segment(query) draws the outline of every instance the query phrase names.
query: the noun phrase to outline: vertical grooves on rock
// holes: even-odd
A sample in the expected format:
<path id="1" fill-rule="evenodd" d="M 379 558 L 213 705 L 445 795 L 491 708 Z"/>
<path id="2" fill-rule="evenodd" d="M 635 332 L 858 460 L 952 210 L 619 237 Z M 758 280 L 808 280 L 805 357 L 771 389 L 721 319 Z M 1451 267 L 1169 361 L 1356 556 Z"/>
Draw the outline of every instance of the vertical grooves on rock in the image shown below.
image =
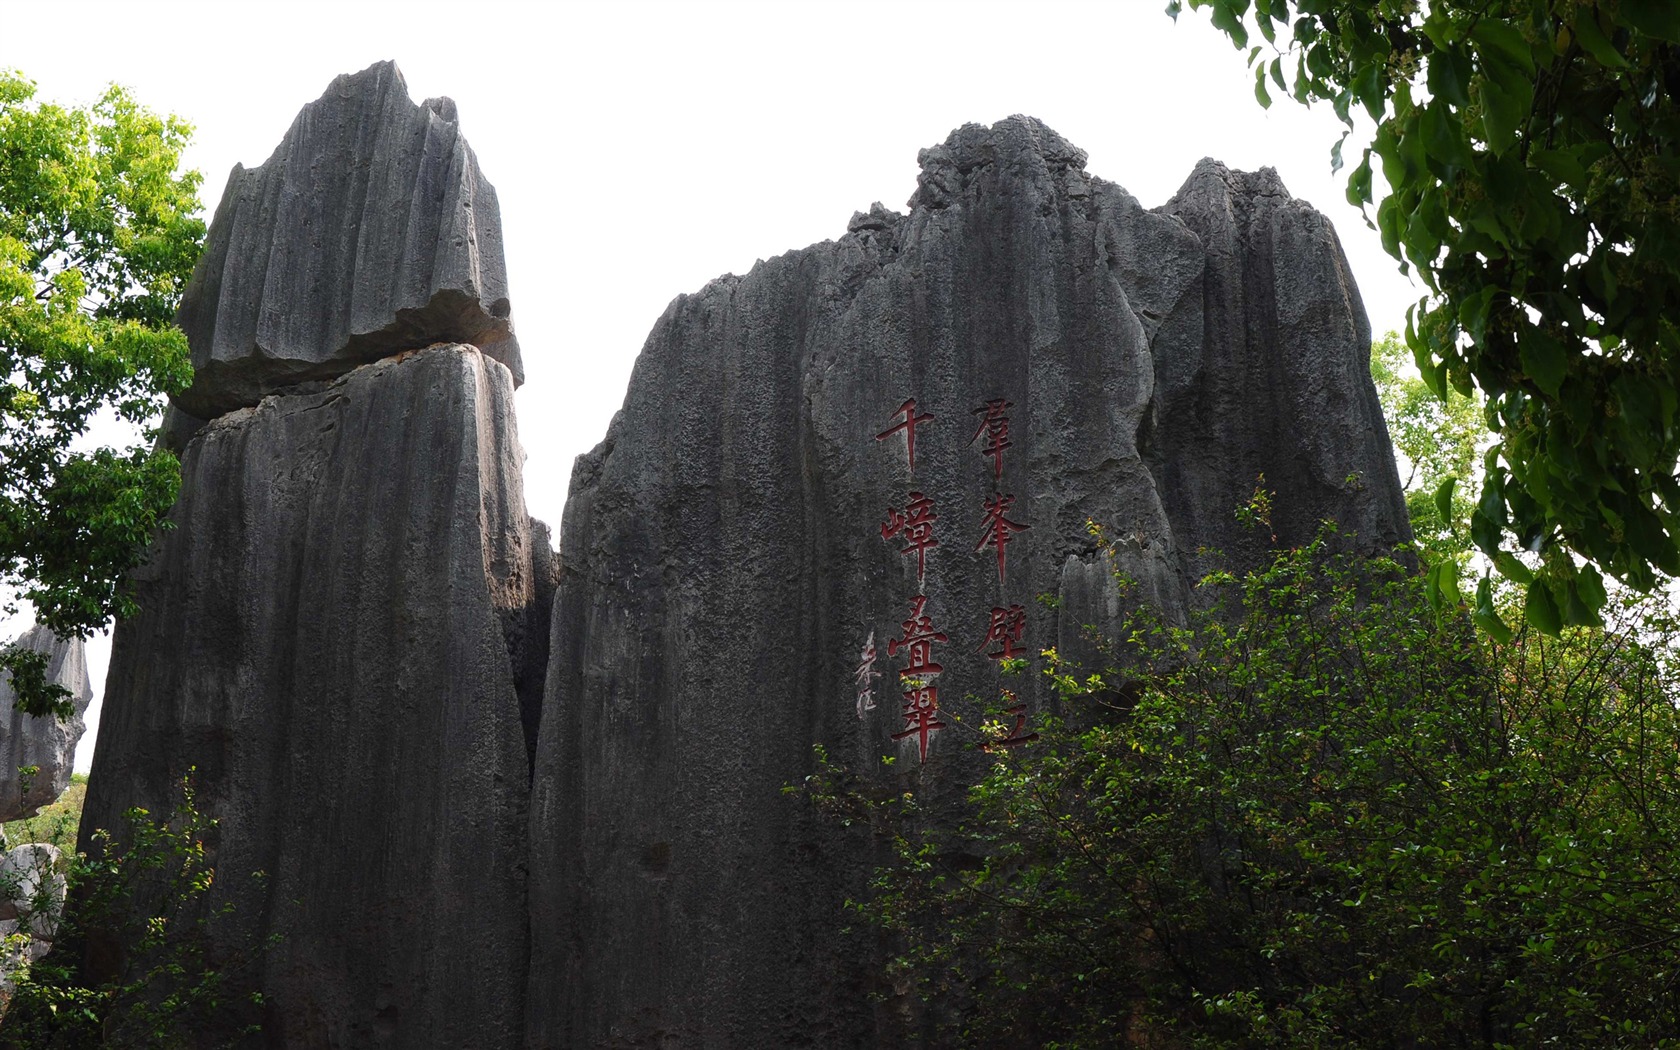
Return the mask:
<path id="1" fill-rule="evenodd" d="M 989 612 L 1015 603 L 1029 609 L 1025 645 L 1076 648 L 1089 624 L 1108 631 L 1138 599 L 1182 612 L 1194 581 L 1195 545 L 1228 540 L 1248 442 L 1271 442 L 1283 462 L 1304 446 L 1280 438 L 1314 389 L 1271 331 L 1247 337 L 1246 325 L 1276 326 L 1277 309 L 1225 284 L 1215 240 L 1082 172 L 1083 154 L 1033 120 L 1013 117 L 989 129 L 971 125 L 924 152 L 909 216 L 855 215 L 844 238 L 771 259 L 674 301 L 654 327 L 605 444 L 578 463 L 565 515 L 565 552 L 532 787 L 532 890 L 527 1045 L 717 1048 L 868 1047 L 925 1037 L 937 1012 L 897 998 L 871 1008 L 873 945 L 842 935 L 841 902 L 861 891 L 871 847 L 778 796 L 812 770 L 811 745 L 820 744 L 882 792 L 913 791 L 937 821 L 988 760 L 956 729 L 937 735 L 923 764 L 916 741 L 904 739 L 899 657 L 887 655 L 915 594 L 947 636 L 940 702 L 975 723 L 978 703 L 1012 687 L 1034 712 L 1053 702 L 1038 681 L 1005 682 L 981 652 Z M 880 532 L 885 508 L 903 507 L 911 489 L 936 499 L 938 543 L 923 580 Z M 1013 447 L 1000 479 L 971 442 L 975 407 L 994 397 L 1011 401 Z M 1006 493 L 1027 525 L 1000 581 L 993 551 L 976 549 L 986 500 Z M 1348 511 L 1389 532 L 1405 529 L 1379 461 L 1377 491 L 1330 505 L 1321 489 L 1301 494 L 1312 508 Z M 1355 375 L 1343 369 L 1321 385 L 1340 397 L 1312 407 L 1324 426 L 1362 427 Z M 937 418 L 919 440 L 913 476 L 902 444 L 876 439 L 909 397 Z M 1324 362 L 1361 355 L 1339 298 L 1327 323 L 1303 322 Z M 853 660 L 871 633 L 879 650 L 875 709 L 857 718 Z M 1111 526 L 1117 565 L 1140 585 L 1124 594 L 1086 532 L 1087 518 Z M 1039 593 L 1062 596 L 1055 612 L 1032 601 Z"/>
<path id="2" fill-rule="evenodd" d="M 523 379 L 519 348 L 510 323 L 496 198 L 444 99 L 422 107 L 409 100 L 401 74 L 392 63 L 379 63 L 355 75 L 337 78 L 322 97 L 302 111 L 272 156 L 260 167 L 237 173 L 238 197 L 251 205 L 219 209 L 179 314 L 193 351 L 195 382 L 175 400 L 183 410 L 202 419 L 255 403 L 268 392 L 302 382 L 328 380 L 391 353 L 439 342 L 470 342 L 508 366 L 517 385 Z"/>

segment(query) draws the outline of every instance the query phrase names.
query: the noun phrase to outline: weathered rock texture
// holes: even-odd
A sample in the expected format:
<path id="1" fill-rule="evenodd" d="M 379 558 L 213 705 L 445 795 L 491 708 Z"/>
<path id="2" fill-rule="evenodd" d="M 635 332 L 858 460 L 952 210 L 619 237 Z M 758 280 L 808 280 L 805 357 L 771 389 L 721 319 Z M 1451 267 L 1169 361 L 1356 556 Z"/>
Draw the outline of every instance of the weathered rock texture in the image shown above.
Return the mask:
<path id="1" fill-rule="evenodd" d="M 523 1008 L 525 819 L 528 767 L 516 682 L 547 648 L 527 637 L 545 552 L 524 510 L 510 374 L 470 346 L 447 344 L 365 365 L 316 391 L 276 397 L 211 421 L 185 449 L 181 497 L 136 583 L 141 613 L 116 629 L 103 720 L 82 828 L 118 828 L 125 807 L 170 812 L 180 778 L 194 766 L 200 807 L 220 821 L 212 856 L 218 871 L 212 905 L 233 902 L 234 912 L 214 927 L 218 953 L 230 958 L 258 945 L 250 982 L 268 997 L 263 1020 L 267 1045 L 305 1047 L 514 1046 Z"/>
<path id="2" fill-rule="evenodd" d="M 330 378 L 389 353 L 442 341 L 471 343 L 510 368 L 516 385 L 523 380 L 519 348 L 512 331 L 497 199 L 458 126 L 454 102 L 444 97 L 415 105 L 395 64 L 384 61 L 354 75 L 339 76 L 320 99 L 304 108 L 270 159 L 252 170 L 236 165 L 210 227 L 206 249 L 183 300 L 179 319 L 192 347 L 195 382 L 176 402 L 186 413 L 204 419 L 257 402 L 264 394 L 293 383 Z"/>
<path id="3" fill-rule="evenodd" d="M 209 853 L 218 873 L 209 899 L 211 959 L 228 974 L 227 1002 L 260 989 L 261 1014 L 228 1013 L 222 1030 L 198 1033 L 205 1046 L 260 1020 L 263 1045 L 291 1047 L 518 1047 L 526 967 L 526 808 L 556 569 L 546 527 L 526 517 L 512 399 L 520 362 L 511 332 L 495 197 L 458 129 L 449 100 L 410 103 L 397 68 L 386 62 L 338 81 L 303 111 L 268 163 L 235 172 L 181 311 L 199 372 L 170 424 L 184 469 L 180 498 L 135 584 L 141 612 L 116 628 L 103 722 L 82 823 L 84 850 L 95 827 L 123 833 L 122 813 L 133 805 L 168 814 L 190 769 L 201 809 L 219 822 Z M 95 937 L 88 958 L 103 968 L 121 967 L 130 944 Z"/>
<path id="4" fill-rule="evenodd" d="M 32 627 L 16 640 L 22 646 L 48 655 L 47 680 L 69 691 L 74 714 L 68 721 L 25 715 L 14 708 L 15 697 L 8 680 L 0 680 L 0 821 L 11 821 L 33 815 L 43 806 L 55 801 L 69 785 L 76 747 L 85 730 L 83 715 L 92 698 L 83 643 L 80 639 L 61 640 L 44 627 Z M 22 775 L 21 768 L 36 766 L 34 774 Z"/>
<path id="5" fill-rule="evenodd" d="M 1089 652 L 1084 624 L 1113 625 L 1129 601 L 1186 610 L 1213 546 L 1244 563 L 1272 540 L 1240 529 L 1233 514 L 1266 476 L 1278 543 L 1297 544 L 1334 517 L 1367 549 L 1385 549 L 1410 535 L 1388 440 L 1367 371 L 1368 326 L 1330 223 L 1284 191 L 1273 173 L 1239 174 L 1205 161 L 1170 204 L 1152 211 L 1083 169 L 1085 155 L 1040 123 L 1017 116 L 990 128 L 970 125 L 921 155 L 922 175 L 906 216 L 875 207 L 838 239 L 772 259 L 674 301 L 652 331 L 606 441 L 577 463 L 563 523 L 561 576 L 531 805 L 531 963 L 528 1047 L 869 1047 L 916 1035 L 914 1011 L 874 1006 L 876 947 L 841 910 L 874 861 L 863 839 L 822 823 L 780 790 L 810 774 L 817 742 L 854 769 L 881 770 L 938 803 L 970 782 L 981 759 L 973 732 L 948 724 L 923 742 L 905 714 L 900 681 L 913 597 L 945 639 L 932 643 L 941 713 L 978 718 L 977 700 L 1013 688 L 1032 711 L 1049 701 L 1036 680 L 999 677 L 992 613 L 1024 612 L 1020 648 Z M 915 492 L 932 499 L 935 520 L 923 578 L 904 532 L 883 538 Z M 1121 592 L 1086 526 L 1105 524 L 1137 588 Z M 987 544 L 987 501 L 1008 496 L 1006 559 Z M 900 408 L 909 399 L 931 419 L 917 430 L 912 473 Z M 859 668 L 868 639 L 877 645 L 872 697 L 859 702 Z M 986 430 L 986 405 L 1008 417 L 1008 447 Z"/>

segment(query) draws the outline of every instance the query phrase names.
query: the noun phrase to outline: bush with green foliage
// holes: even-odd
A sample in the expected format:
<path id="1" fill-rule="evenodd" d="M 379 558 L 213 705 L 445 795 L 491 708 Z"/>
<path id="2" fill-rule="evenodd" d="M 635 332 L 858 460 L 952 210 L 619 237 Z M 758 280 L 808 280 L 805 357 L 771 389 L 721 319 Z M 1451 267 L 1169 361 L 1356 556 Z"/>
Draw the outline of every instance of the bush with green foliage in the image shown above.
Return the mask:
<path id="1" fill-rule="evenodd" d="M 1669 697 L 1680 624 L 1655 605 L 1617 606 L 1613 627 L 1548 637 L 1525 631 L 1503 646 L 1480 644 L 1460 621 L 1438 619 L 1422 599 L 1420 579 L 1392 561 L 1350 562 L 1322 543 L 1279 553 L 1261 570 L 1207 579 L 1225 606 L 1176 628 L 1140 611 L 1110 650 L 1115 666 L 1091 671 L 1048 662 L 1063 716 L 1041 718 L 1037 742 L 999 753 L 959 819 L 922 820 L 914 795 L 877 796 L 827 761 L 807 789 L 829 811 L 869 820 L 895 847 L 859 909 L 892 935 L 898 980 L 915 989 L 938 1046 L 1680 1047 L 1680 715 Z"/>
<path id="2" fill-rule="evenodd" d="M 232 905 L 212 906 L 209 897 L 217 873 L 208 860 L 204 839 L 214 832 L 214 822 L 200 813 L 189 777 L 172 815 L 158 823 L 143 809 L 128 810 L 123 845 L 104 830 L 95 833 L 95 857 L 77 856 L 68 864 L 69 906 L 54 940 L 54 950 L 19 975 L 0 1030 L 2 1050 L 80 1050 L 87 1047 L 148 1048 L 201 1047 L 207 1030 L 247 1035 L 257 1031 L 261 997 L 232 992 L 256 951 L 213 955 L 204 933 L 208 921 L 225 919 Z M 102 960 L 112 972 L 99 972 Z"/>

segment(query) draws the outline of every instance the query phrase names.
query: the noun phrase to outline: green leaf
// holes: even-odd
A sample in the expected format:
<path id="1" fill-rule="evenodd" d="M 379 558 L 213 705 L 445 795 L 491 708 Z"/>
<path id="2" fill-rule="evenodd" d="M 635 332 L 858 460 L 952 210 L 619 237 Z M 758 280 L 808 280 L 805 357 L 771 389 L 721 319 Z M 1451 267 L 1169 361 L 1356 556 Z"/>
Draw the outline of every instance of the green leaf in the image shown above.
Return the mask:
<path id="1" fill-rule="evenodd" d="M 1449 607 L 1455 607 L 1463 602 L 1458 583 L 1459 571 L 1457 560 L 1450 558 L 1441 558 L 1435 567 L 1439 590 L 1442 598 Z"/>
<path id="2" fill-rule="evenodd" d="M 1475 345 L 1481 345 L 1485 337 L 1485 330 L 1493 299 L 1500 291 L 1495 285 L 1488 284 L 1463 300 L 1458 310 L 1458 320 L 1464 331 Z"/>
<path id="3" fill-rule="evenodd" d="M 1470 105 L 1469 85 L 1473 74 L 1472 63 L 1468 55 L 1456 48 L 1439 48 L 1428 57 L 1427 84 L 1431 95 L 1446 102 L 1452 106 L 1461 108 Z"/>
<path id="4" fill-rule="evenodd" d="M 1531 161 L 1555 181 L 1579 188 L 1587 187 L 1589 180 L 1589 176 L 1586 168 L 1577 152 L 1573 150 L 1532 150 L 1529 155 Z"/>
<path id="5" fill-rule="evenodd" d="M 1437 101 L 1428 104 L 1420 109 L 1420 124 L 1423 142 L 1428 155 L 1446 168 L 1445 177 L 1450 178 L 1453 172 L 1471 163 L 1474 159 L 1456 115 L 1443 104 Z"/>
<path id="6" fill-rule="evenodd" d="M 1383 67 L 1376 62 L 1368 62 L 1360 67 L 1353 80 L 1353 91 L 1365 107 L 1372 120 L 1379 123 L 1382 119 L 1385 111 L 1385 104 L 1382 81 Z"/>
<path id="7" fill-rule="evenodd" d="M 1272 102 L 1266 86 L 1267 72 L 1263 66 L 1256 71 L 1254 92 L 1256 99 L 1264 109 L 1269 109 Z"/>
<path id="8" fill-rule="evenodd" d="M 1484 64 L 1498 62 L 1512 67 L 1523 75 L 1532 76 L 1536 70 L 1532 49 L 1520 29 L 1511 23 L 1492 17 L 1483 17 L 1476 20 L 1470 32 L 1471 39 L 1478 45 Z"/>
<path id="9" fill-rule="evenodd" d="M 1490 638 L 1501 644 L 1508 644 L 1514 637 L 1513 631 L 1500 617 L 1493 604 L 1490 579 L 1484 576 L 1478 583 L 1476 605 L 1472 616 L 1473 620 Z"/>
<path id="10" fill-rule="evenodd" d="M 1398 196 L 1391 194 L 1382 201 L 1377 210 L 1377 224 L 1384 248 L 1389 254 L 1399 256 L 1403 219 L 1400 213 Z"/>
<path id="11" fill-rule="evenodd" d="M 1518 347 L 1520 360 L 1525 372 L 1543 392 L 1553 397 L 1557 397 L 1568 369 L 1569 359 L 1568 352 L 1561 342 L 1539 327 L 1523 326 Z"/>
<path id="12" fill-rule="evenodd" d="M 1621 0 L 1618 10 L 1620 21 L 1646 35 L 1672 43 L 1680 43 L 1680 5 L 1676 5 L 1673 0 Z"/>
<path id="13" fill-rule="evenodd" d="M 1493 557 L 1494 565 L 1503 577 L 1525 587 L 1531 583 L 1535 577 L 1533 571 L 1512 554 L 1500 549 Z"/>
<path id="14" fill-rule="evenodd" d="M 1452 507 L 1452 498 L 1458 482 L 1457 477 L 1448 477 L 1437 488 L 1434 494 L 1434 504 L 1442 522 L 1450 528 L 1453 520 Z"/>
<path id="15" fill-rule="evenodd" d="M 1606 605 L 1608 597 L 1602 577 L 1596 568 L 1590 563 L 1582 565 L 1577 571 L 1576 589 L 1582 601 L 1595 613 Z"/>
<path id="16" fill-rule="evenodd" d="M 1370 163 L 1371 151 L 1367 148 L 1359 165 L 1350 173 L 1346 197 L 1350 204 L 1362 207 L 1369 204 L 1372 199 L 1371 179 L 1372 175 Z"/>
<path id="17" fill-rule="evenodd" d="M 1494 67 L 1498 72 L 1491 71 L 1480 81 L 1484 128 L 1490 149 L 1497 154 L 1503 152 L 1516 142 L 1518 133 L 1522 128 L 1532 100 L 1531 90 L 1523 90 L 1525 83 L 1514 79 L 1506 67 Z"/>
<path id="18" fill-rule="evenodd" d="M 1544 579 L 1536 579 L 1528 587 L 1524 611 L 1527 622 L 1547 635 L 1558 635 L 1562 626 L 1562 619 L 1560 610 Z"/>
<path id="19" fill-rule="evenodd" d="M 1673 540 L 1665 531 L 1659 518 L 1651 510 L 1636 502 L 1629 502 L 1624 509 L 1624 533 L 1629 544 L 1639 556 L 1670 575 L 1680 574 L 1680 556 L 1676 552 Z"/>
<path id="20" fill-rule="evenodd" d="M 1472 540 L 1478 549 L 1490 554 L 1499 551 L 1502 529 L 1479 507 L 1471 512 L 1470 527 Z"/>
<path id="21" fill-rule="evenodd" d="M 1237 6 L 1232 0 L 1215 0 L 1212 4 L 1212 24 L 1227 34 L 1238 49 L 1248 47 L 1248 35 Z"/>
<path id="22" fill-rule="evenodd" d="M 1575 39 L 1591 57 L 1606 67 L 1622 69 L 1628 68 L 1630 64 L 1605 35 L 1598 23 L 1596 10 L 1591 6 L 1583 6 L 1576 10 L 1576 16 L 1571 28 Z"/>

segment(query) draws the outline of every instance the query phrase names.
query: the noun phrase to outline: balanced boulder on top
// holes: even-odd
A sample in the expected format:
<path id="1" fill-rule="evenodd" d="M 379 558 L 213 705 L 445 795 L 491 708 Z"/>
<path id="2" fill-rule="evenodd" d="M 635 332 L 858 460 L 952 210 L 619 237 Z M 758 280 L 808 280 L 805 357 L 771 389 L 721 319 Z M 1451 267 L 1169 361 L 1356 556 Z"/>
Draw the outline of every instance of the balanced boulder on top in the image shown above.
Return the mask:
<path id="1" fill-rule="evenodd" d="M 335 79 L 321 98 L 303 109 L 269 160 L 253 169 L 236 166 L 209 230 L 206 249 L 183 299 L 179 320 L 190 342 L 196 375 L 192 387 L 176 399 L 180 408 L 201 420 L 254 403 L 269 392 L 308 380 L 329 379 L 393 352 L 441 342 L 469 343 L 508 367 L 517 386 L 523 379 L 519 348 L 512 329 L 497 198 L 459 128 L 454 103 L 445 97 L 414 104 L 396 64 L 386 61 Z"/>

